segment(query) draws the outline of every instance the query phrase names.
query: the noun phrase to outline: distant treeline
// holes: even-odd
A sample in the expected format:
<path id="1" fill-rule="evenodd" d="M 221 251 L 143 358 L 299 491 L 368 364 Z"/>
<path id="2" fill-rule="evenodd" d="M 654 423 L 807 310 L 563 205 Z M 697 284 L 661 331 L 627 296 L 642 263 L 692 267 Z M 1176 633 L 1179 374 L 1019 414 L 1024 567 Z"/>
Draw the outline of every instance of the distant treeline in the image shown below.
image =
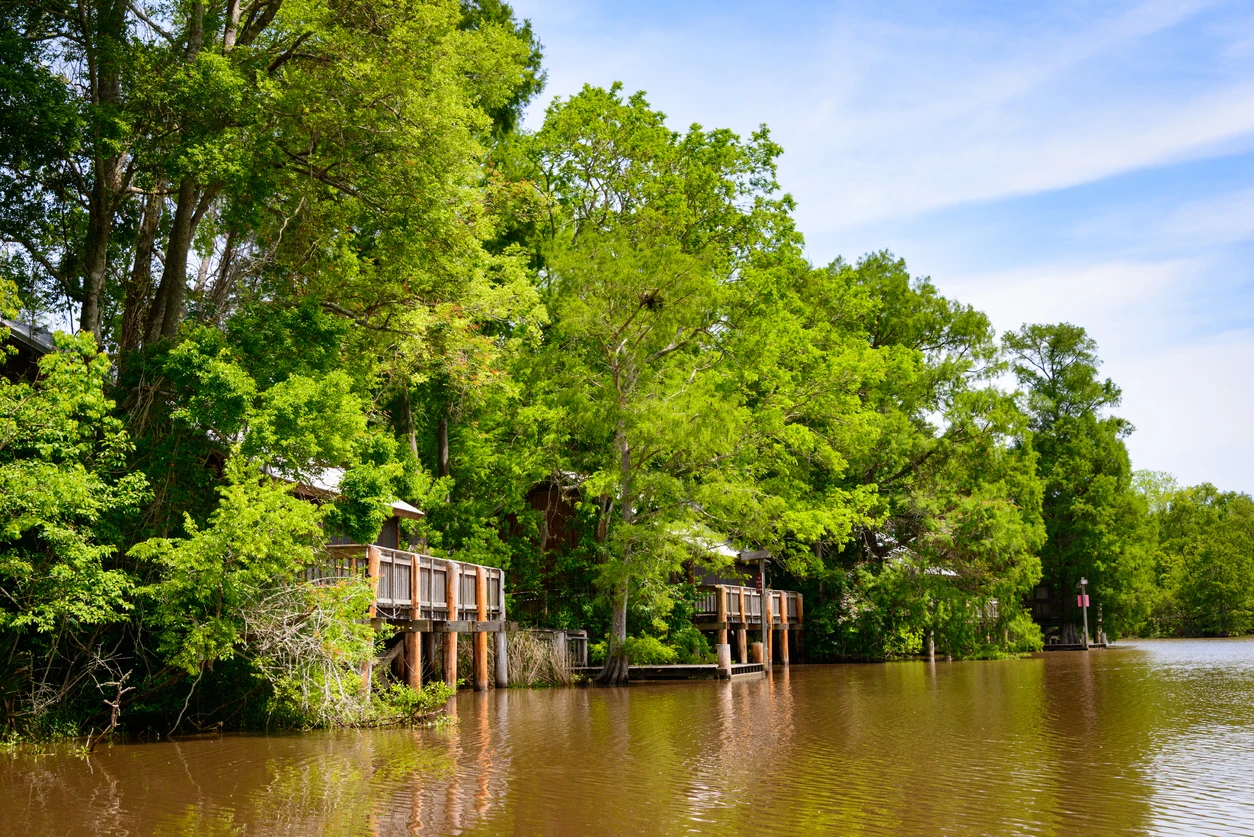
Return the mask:
<path id="1" fill-rule="evenodd" d="M 0 378 L 0 694 L 9 731 L 28 735 L 104 728 L 117 701 L 125 727 L 160 731 L 377 722 L 431 704 L 385 683 L 366 701 L 357 673 L 378 639 L 356 621 L 370 594 L 364 583 L 315 588 L 301 580 L 329 532 L 370 543 L 398 497 L 427 511 L 403 536 L 435 553 L 508 568 L 511 590 L 545 591 L 550 624 L 592 629 L 613 662 L 658 647 L 689 659 L 709 652 L 691 626 L 690 570 L 718 564 L 704 544 L 724 542 L 773 554 L 772 584 L 804 590 L 810 658 L 872 659 L 917 654 L 930 634 L 941 653 L 975 658 L 1040 648 L 1029 600 L 1038 582 L 1070 595 L 1083 576 L 1110 633 L 1238 633 L 1251 628 L 1250 498 L 1132 475 L 1115 384 L 1099 377 L 1095 343 L 1075 325 L 1031 325 L 997 338 L 985 315 L 946 297 L 889 253 L 813 266 L 775 176 L 780 150 L 764 127 L 748 137 L 695 125 L 676 132 L 642 95 L 589 87 L 550 106 L 539 131 L 521 131 L 518 117 L 544 84 L 538 37 L 500 0 L 127 3 L 111 0 L 0 2 L 0 286 L 6 317 L 49 322 L 72 315 L 80 327 L 30 374 Z M 526 499 L 535 486 L 553 486 L 575 505 L 559 538 Z M 292 496 L 291 484 L 321 484 L 339 474 L 337 499 L 318 505 Z M 1019 391 L 997 387 L 1009 371 Z"/>

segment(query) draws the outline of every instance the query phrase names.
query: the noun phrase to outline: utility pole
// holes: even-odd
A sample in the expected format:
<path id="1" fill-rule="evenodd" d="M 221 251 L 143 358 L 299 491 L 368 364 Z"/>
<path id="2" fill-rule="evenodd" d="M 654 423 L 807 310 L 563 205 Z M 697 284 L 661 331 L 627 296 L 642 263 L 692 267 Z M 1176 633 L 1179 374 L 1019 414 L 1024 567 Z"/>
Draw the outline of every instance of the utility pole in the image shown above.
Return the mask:
<path id="1" fill-rule="evenodd" d="M 1083 630 L 1082 645 L 1084 650 L 1089 650 L 1089 639 L 1087 615 L 1087 609 L 1089 602 L 1088 595 L 1086 591 L 1087 582 L 1087 578 L 1082 577 L 1080 581 L 1081 592 L 1079 597 L 1083 618 Z"/>

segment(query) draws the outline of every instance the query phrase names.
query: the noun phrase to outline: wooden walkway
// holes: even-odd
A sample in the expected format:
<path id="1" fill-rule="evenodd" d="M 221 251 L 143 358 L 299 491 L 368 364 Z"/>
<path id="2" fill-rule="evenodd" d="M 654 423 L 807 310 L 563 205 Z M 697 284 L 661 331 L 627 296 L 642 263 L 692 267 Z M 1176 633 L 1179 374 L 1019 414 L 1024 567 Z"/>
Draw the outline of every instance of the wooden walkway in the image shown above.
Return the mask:
<path id="1" fill-rule="evenodd" d="M 495 636 L 496 686 L 508 686 L 506 630 L 517 630 L 517 625 L 506 622 L 504 571 L 498 569 L 374 545 L 348 544 L 328 547 L 323 561 L 304 570 L 306 580 L 316 583 L 333 583 L 340 579 L 364 576 L 375 580 L 375 597 L 368 612 L 372 623 L 379 627 L 388 624 L 404 635 L 397 654 L 409 685 L 422 688 L 424 657 L 435 671 L 437 637 L 442 647 L 441 679 L 454 687 L 458 681 L 457 636 L 463 632 L 473 635 L 471 684 L 477 692 L 488 689 L 487 645 L 489 633 Z M 369 669 L 362 674 L 369 689 Z"/>
<path id="2" fill-rule="evenodd" d="M 694 680 L 739 680 L 760 679 L 765 677 L 764 665 L 757 663 L 739 664 L 732 663 L 730 673 L 714 664 L 636 665 L 629 666 L 628 677 L 629 682 L 673 681 Z M 603 667 L 576 667 L 573 671 L 593 679 L 601 673 Z"/>
<path id="3" fill-rule="evenodd" d="M 799 592 L 767 589 L 765 599 L 766 648 L 762 648 L 760 642 L 752 642 L 752 637 L 759 637 L 763 624 L 763 593 L 752 587 L 721 584 L 699 586 L 694 624 L 700 631 L 716 633 L 716 644 L 727 644 L 732 631 L 736 636 L 735 656 L 739 664 L 767 663 L 788 666 L 790 662 L 790 645 L 799 652 L 803 650 L 801 633 L 804 628 L 804 614 L 803 597 Z"/>

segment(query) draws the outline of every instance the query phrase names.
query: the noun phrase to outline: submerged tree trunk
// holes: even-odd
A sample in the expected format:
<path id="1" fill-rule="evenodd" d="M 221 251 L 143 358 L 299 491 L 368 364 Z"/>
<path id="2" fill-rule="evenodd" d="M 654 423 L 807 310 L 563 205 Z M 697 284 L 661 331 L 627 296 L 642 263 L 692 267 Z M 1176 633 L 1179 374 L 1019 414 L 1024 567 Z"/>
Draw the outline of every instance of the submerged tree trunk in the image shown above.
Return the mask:
<path id="1" fill-rule="evenodd" d="M 625 648 L 628 594 L 628 583 L 624 579 L 614 591 L 611 607 L 611 621 L 609 643 L 605 665 L 597 681 L 598 685 L 627 685 L 630 662 Z"/>

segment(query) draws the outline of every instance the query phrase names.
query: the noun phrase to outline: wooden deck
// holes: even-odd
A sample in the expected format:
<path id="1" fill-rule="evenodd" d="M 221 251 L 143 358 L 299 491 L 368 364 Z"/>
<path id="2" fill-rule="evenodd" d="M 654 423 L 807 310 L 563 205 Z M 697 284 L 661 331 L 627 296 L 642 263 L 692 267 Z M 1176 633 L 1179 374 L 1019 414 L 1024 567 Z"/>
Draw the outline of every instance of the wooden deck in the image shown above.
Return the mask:
<path id="1" fill-rule="evenodd" d="M 439 674 L 450 686 L 457 683 L 457 634 L 466 633 L 473 635 L 471 683 L 477 692 L 488 689 L 487 652 L 488 633 L 496 635 L 496 686 L 508 686 L 505 632 L 513 626 L 506 622 L 504 570 L 374 545 L 348 544 L 328 547 L 322 561 L 306 569 L 303 577 L 314 583 L 333 583 L 340 579 L 364 576 L 375 580 L 375 596 L 368 615 L 373 625 L 390 625 L 402 634 L 402 648 L 396 652 L 408 683 L 418 689 L 423 682 L 424 658 L 431 677 L 436 671 L 436 639 L 442 646 Z M 363 672 L 363 680 L 369 689 L 370 671 Z"/>
<path id="2" fill-rule="evenodd" d="M 688 681 L 693 680 L 730 680 L 734 681 L 765 678 L 764 666 L 759 663 L 738 664 L 732 663 L 730 675 L 724 670 L 720 670 L 715 664 L 669 665 L 629 666 L 628 677 L 629 682 Z M 577 667 L 573 671 L 593 679 L 601 673 L 602 667 Z"/>
<path id="3" fill-rule="evenodd" d="M 716 645 L 729 644 L 729 640 L 734 633 L 735 645 L 731 649 L 734 658 L 741 664 L 761 663 L 789 665 L 792 648 L 800 654 L 803 650 L 801 633 L 804 628 L 804 611 L 802 594 L 792 591 L 766 589 L 765 595 L 753 587 L 720 584 L 699 586 L 694 619 L 695 627 L 704 632 L 714 632 Z M 756 641 L 765 625 L 765 644 Z"/>

